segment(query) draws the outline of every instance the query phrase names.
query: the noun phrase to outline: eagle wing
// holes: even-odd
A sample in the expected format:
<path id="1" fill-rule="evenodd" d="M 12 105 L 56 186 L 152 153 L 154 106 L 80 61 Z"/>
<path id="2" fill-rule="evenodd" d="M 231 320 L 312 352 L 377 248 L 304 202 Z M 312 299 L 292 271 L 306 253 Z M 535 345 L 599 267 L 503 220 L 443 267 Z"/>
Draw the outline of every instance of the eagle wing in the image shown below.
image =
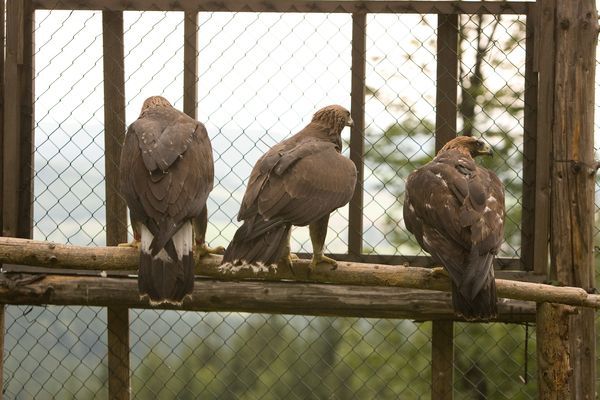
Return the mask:
<path id="1" fill-rule="evenodd" d="M 212 189 L 214 175 L 211 145 L 205 128 L 202 124 L 173 108 L 160 108 L 147 113 L 129 126 L 125 140 L 121 160 L 121 188 L 131 211 L 132 219 L 144 223 L 154 236 L 153 254 L 159 252 L 185 221 L 200 214 Z"/>
<path id="2" fill-rule="evenodd" d="M 246 219 L 259 213 L 265 220 L 279 220 L 299 226 L 308 225 L 347 203 L 352 197 L 356 182 L 356 170 L 354 163 L 339 153 L 335 144 L 318 140 L 305 140 L 292 144 L 284 142 L 274 147 L 261 158 L 254 167 L 239 215 L 239 219 Z"/>
<path id="3" fill-rule="evenodd" d="M 493 173 L 479 166 L 471 159 L 456 152 L 448 152 L 412 173 L 407 180 L 404 217 L 407 229 L 413 233 L 421 246 L 446 267 L 454 282 L 468 290 L 470 297 L 477 293 L 486 282 L 491 272 L 493 258 L 501 244 L 503 236 L 504 210 L 504 194 L 501 182 Z M 476 268 L 464 268 L 471 264 Z M 470 262 L 478 259 L 484 262 Z"/>

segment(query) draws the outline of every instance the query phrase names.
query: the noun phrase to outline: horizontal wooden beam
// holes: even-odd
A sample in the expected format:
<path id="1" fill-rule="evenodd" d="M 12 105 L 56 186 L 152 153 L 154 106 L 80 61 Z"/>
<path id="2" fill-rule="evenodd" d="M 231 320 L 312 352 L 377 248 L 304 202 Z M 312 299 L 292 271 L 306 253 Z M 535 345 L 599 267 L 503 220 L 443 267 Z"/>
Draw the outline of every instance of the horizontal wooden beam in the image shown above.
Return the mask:
<path id="1" fill-rule="evenodd" d="M 490 1 L 478 2 L 438 1 L 379 1 L 375 0 L 365 1 L 332 1 L 280 0 L 274 1 L 252 0 L 241 1 L 237 0 L 182 0 L 178 1 L 164 0 L 33 0 L 33 4 L 36 9 L 64 10 L 145 11 L 228 12 L 267 12 L 334 13 L 386 13 L 431 14 L 527 14 L 529 7 L 535 6 L 535 3 L 521 1 L 509 2 L 494 2 Z"/>
<path id="2" fill-rule="evenodd" d="M 297 282 L 389 287 L 388 286 L 443 291 L 451 291 L 449 277 L 438 269 L 433 269 L 405 266 L 338 262 L 338 267 L 334 270 L 328 265 L 321 264 L 315 269 L 309 269 L 309 260 L 296 260 L 291 268 L 271 268 L 251 266 L 220 266 L 221 256 L 208 256 L 196 260 L 196 274 L 225 281 L 258 280 L 275 282 L 292 280 Z M 0 237 L 0 262 L 3 263 L 89 270 L 137 270 L 139 255 L 138 249 L 123 247 L 89 247 L 66 245 L 24 239 Z M 571 305 L 600 308 L 600 295 L 588 294 L 583 288 L 559 287 L 537 283 L 500 279 L 496 279 L 498 296 L 511 299 L 540 302 L 551 302 Z"/>
<path id="3" fill-rule="evenodd" d="M 421 320 L 454 319 L 449 293 L 398 288 L 363 286 L 348 286 L 287 282 L 262 282 L 248 281 L 226 282 L 197 278 L 192 296 L 185 299 L 182 307 L 163 306 L 157 308 L 199 311 L 221 311 L 263 313 L 381 318 L 400 318 Z M 110 278 L 77 276 L 3 274 L 0 278 L 0 303 L 36 305 L 52 304 L 63 305 L 110 306 L 117 305 L 130 308 L 150 308 L 147 301 L 139 299 L 136 278 Z M 499 322 L 515 322 L 533 321 L 535 317 L 535 303 L 519 301 L 506 301 L 499 304 Z"/>

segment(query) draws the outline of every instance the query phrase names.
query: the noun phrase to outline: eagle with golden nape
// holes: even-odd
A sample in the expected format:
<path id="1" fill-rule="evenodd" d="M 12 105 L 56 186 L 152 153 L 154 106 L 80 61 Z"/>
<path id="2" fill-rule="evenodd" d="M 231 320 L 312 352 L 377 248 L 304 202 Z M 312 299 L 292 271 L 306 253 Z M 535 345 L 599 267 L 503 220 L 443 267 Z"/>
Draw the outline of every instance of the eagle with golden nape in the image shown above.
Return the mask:
<path id="1" fill-rule="evenodd" d="M 406 227 L 416 238 L 421 247 L 431 255 L 434 262 L 443 265 L 452 282 L 452 300 L 455 313 L 467 320 L 489 320 L 497 316 L 497 300 L 493 262 L 503 240 L 505 215 L 503 186 L 499 178 L 491 171 L 476 164 L 473 158 L 482 155 L 492 155 L 492 148 L 483 140 L 467 136 L 459 136 L 445 144 L 432 161 L 412 172 L 407 179 L 403 211 Z"/>
<path id="2" fill-rule="evenodd" d="M 349 202 L 354 192 L 357 174 L 354 163 L 341 154 L 342 146 L 341 132 L 344 128 L 353 124 L 350 112 L 341 106 L 331 105 L 317 111 L 308 125 L 293 136 L 275 145 L 257 161 L 251 173 L 237 219 L 244 222 L 236 232 L 223 257 L 223 265 L 257 265 L 267 267 L 281 263 L 291 268 L 290 237 L 292 225 L 301 226 L 309 225 L 309 231 L 313 249 L 311 268 L 322 262 L 336 267 L 336 261 L 324 255 L 324 246 L 330 213 Z"/>

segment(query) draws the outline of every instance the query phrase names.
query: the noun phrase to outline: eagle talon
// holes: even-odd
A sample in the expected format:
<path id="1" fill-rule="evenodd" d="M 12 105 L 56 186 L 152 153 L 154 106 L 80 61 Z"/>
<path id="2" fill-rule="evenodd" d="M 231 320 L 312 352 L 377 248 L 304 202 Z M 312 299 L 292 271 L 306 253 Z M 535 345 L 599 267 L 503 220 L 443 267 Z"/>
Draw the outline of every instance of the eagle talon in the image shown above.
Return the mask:
<path id="1" fill-rule="evenodd" d="M 221 255 L 225 253 L 225 249 L 223 246 L 219 246 L 212 248 L 210 247 L 205 243 L 198 244 L 197 242 L 196 246 L 195 250 L 196 250 L 199 257 L 203 257 L 210 254 L 217 254 Z"/>
<path id="2" fill-rule="evenodd" d="M 448 273 L 444 267 L 435 267 L 431 269 L 431 273 L 434 278 L 443 277 L 449 277 Z"/>
<path id="3" fill-rule="evenodd" d="M 279 264 L 290 269 L 292 276 L 296 276 L 293 266 L 293 260 L 298 258 L 297 256 L 290 253 L 291 254 L 283 256 L 279 262 Z"/>
<path id="4" fill-rule="evenodd" d="M 128 247 L 133 248 L 140 249 L 141 243 L 141 241 L 139 240 L 134 239 L 132 242 L 125 243 L 121 243 L 117 244 L 117 247 L 121 247 L 125 248 Z"/>
<path id="5" fill-rule="evenodd" d="M 323 255 L 317 256 L 318 255 L 313 255 L 313 257 L 309 265 L 309 269 L 311 270 L 315 269 L 318 264 L 322 263 L 326 263 L 331 265 L 332 269 L 333 270 L 337 269 L 337 261 L 329 257 Z"/>

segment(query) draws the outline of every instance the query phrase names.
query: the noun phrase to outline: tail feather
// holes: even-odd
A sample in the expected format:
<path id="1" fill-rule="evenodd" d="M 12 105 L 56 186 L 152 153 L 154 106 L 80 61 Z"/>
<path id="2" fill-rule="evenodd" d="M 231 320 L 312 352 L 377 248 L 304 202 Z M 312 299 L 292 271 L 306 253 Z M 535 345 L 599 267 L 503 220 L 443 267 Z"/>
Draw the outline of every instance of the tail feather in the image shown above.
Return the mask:
<path id="1" fill-rule="evenodd" d="M 281 222 L 275 223 L 268 221 L 245 221 L 243 225 L 237 230 L 223 257 L 222 264 L 233 263 L 239 263 L 272 265 L 277 263 L 282 256 L 282 251 L 286 244 L 291 225 Z"/>
<path id="2" fill-rule="evenodd" d="M 147 228 L 142 227 L 141 238 L 142 245 L 138 278 L 138 289 L 141 297 L 148 297 L 152 305 L 166 303 L 181 305 L 184 298 L 192 293 L 194 280 L 194 262 L 192 250 L 193 236 L 190 222 L 186 222 L 173 236 L 156 255 L 152 254 L 150 243 L 154 243 L 152 235 Z M 171 258 L 172 253 L 176 255 L 175 259 Z"/>
<path id="3" fill-rule="evenodd" d="M 453 307 L 456 314 L 463 317 L 467 320 L 488 320 L 496 317 L 498 313 L 497 308 L 497 300 L 495 280 L 492 275 L 477 294 L 473 298 L 469 298 L 462 294 L 457 285 L 452 282 L 452 295 Z"/>

